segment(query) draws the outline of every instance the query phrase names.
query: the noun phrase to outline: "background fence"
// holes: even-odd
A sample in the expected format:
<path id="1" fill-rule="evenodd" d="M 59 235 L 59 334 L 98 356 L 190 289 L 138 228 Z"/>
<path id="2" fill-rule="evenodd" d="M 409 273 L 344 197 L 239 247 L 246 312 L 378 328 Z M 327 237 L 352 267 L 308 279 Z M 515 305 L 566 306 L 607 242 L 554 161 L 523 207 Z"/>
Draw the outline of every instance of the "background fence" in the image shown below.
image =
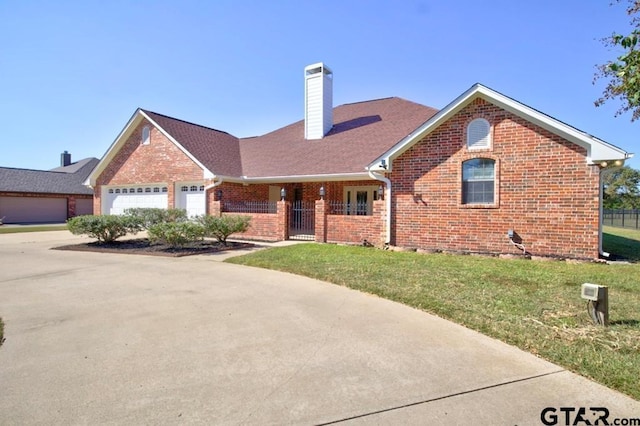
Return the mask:
<path id="1" fill-rule="evenodd" d="M 640 229 L 640 209 L 626 210 L 611 210 L 605 209 L 603 212 L 603 224 L 606 225 L 617 227 Z"/>

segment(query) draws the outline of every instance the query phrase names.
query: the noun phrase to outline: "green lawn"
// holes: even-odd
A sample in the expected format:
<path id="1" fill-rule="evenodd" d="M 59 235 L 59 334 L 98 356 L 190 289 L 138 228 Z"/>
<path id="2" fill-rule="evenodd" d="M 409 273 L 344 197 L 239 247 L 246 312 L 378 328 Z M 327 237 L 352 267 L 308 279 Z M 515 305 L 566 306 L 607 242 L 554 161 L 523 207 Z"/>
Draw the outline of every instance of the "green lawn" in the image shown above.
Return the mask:
<path id="1" fill-rule="evenodd" d="M 68 229 L 66 224 L 62 224 L 60 225 L 24 226 L 0 226 L 0 234 L 2 234 L 32 232 L 55 231 L 64 230 Z"/>
<path id="2" fill-rule="evenodd" d="M 616 256 L 622 258 L 635 262 L 640 262 L 640 230 L 624 228 L 618 228 L 607 226 L 603 226 L 603 250 Z"/>
<path id="3" fill-rule="evenodd" d="M 248 255 L 229 259 L 228 262 L 286 271 L 315 278 L 370 293 L 433 313 L 514 345 L 640 400 L 640 268 L 640 264 L 575 264 L 558 261 L 543 262 L 445 254 L 423 254 L 384 251 L 370 248 L 324 244 L 301 244 L 256 252 Z M 584 281 L 609 286 L 610 328 L 593 326 L 587 313 L 585 301 L 580 298 L 580 286 Z M 640 245 L 640 235 L 607 230 L 605 249 L 611 244 L 637 256 Z M 629 240 L 622 244 L 618 238 Z"/>

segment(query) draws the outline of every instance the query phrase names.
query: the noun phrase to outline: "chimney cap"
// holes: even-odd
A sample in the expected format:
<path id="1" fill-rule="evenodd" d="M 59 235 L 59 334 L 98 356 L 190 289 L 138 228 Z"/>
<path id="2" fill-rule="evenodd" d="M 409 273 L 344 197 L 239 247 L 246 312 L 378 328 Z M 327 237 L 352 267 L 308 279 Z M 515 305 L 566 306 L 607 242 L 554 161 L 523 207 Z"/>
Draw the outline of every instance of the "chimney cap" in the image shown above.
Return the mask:
<path id="1" fill-rule="evenodd" d="M 322 72 L 328 75 L 332 75 L 333 73 L 331 69 L 326 65 L 322 62 L 320 62 L 313 64 L 309 65 L 304 68 L 305 74 L 305 75 L 309 75 L 316 74 Z"/>

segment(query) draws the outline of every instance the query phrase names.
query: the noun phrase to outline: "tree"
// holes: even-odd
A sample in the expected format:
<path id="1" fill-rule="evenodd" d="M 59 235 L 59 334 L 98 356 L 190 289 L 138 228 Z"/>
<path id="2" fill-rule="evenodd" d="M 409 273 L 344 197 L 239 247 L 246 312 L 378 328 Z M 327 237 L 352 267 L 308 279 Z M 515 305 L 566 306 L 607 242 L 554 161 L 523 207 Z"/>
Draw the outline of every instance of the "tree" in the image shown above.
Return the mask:
<path id="1" fill-rule="evenodd" d="M 603 177 L 604 190 L 603 199 L 603 207 L 606 209 L 636 209 L 640 208 L 640 171 L 627 166 L 625 166 L 607 173 Z"/>
<path id="2" fill-rule="evenodd" d="M 640 48 L 640 17 L 636 16 L 640 9 L 640 0 L 628 0 L 627 14 L 631 17 L 630 23 L 634 27 L 630 34 L 626 35 L 615 33 L 603 40 L 605 45 L 616 48 L 622 48 L 622 53 L 614 60 L 598 66 L 598 71 L 595 76 L 594 82 L 601 78 L 609 80 L 601 98 L 595 101 L 596 107 L 603 105 L 606 101 L 618 98 L 622 101 L 622 105 L 615 115 L 618 116 L 628 111 L 632 112 L 631 122 L 640 118 L 640 51 L 636 49 Z"/>

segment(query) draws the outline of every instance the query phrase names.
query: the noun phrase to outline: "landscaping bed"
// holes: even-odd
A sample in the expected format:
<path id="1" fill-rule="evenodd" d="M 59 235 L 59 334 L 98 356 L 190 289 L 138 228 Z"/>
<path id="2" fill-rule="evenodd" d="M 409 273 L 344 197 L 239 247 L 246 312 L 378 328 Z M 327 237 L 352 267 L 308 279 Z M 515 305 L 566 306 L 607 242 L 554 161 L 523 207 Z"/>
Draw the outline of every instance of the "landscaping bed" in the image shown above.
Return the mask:
<path id="1" fill-rule="evenodd" d="M 148 255 L 174 257 L 180 257 L 192 255 L 216 253 L 217 252 L 254 247 L 254 244 L 241 242 L 229 242 L 225 245 L 213 240 L 206 240 L 193 242 L 180 247 L 173 247 L 167 244 L 159 243 L 151 243 L 148 238 L 134 238 L 131 239 L 115 241 L 107 243 L 103 242 L 92 242 L 62 246 L 53 248 L 57 250 L 84 251 L 93 252 Z"/>

